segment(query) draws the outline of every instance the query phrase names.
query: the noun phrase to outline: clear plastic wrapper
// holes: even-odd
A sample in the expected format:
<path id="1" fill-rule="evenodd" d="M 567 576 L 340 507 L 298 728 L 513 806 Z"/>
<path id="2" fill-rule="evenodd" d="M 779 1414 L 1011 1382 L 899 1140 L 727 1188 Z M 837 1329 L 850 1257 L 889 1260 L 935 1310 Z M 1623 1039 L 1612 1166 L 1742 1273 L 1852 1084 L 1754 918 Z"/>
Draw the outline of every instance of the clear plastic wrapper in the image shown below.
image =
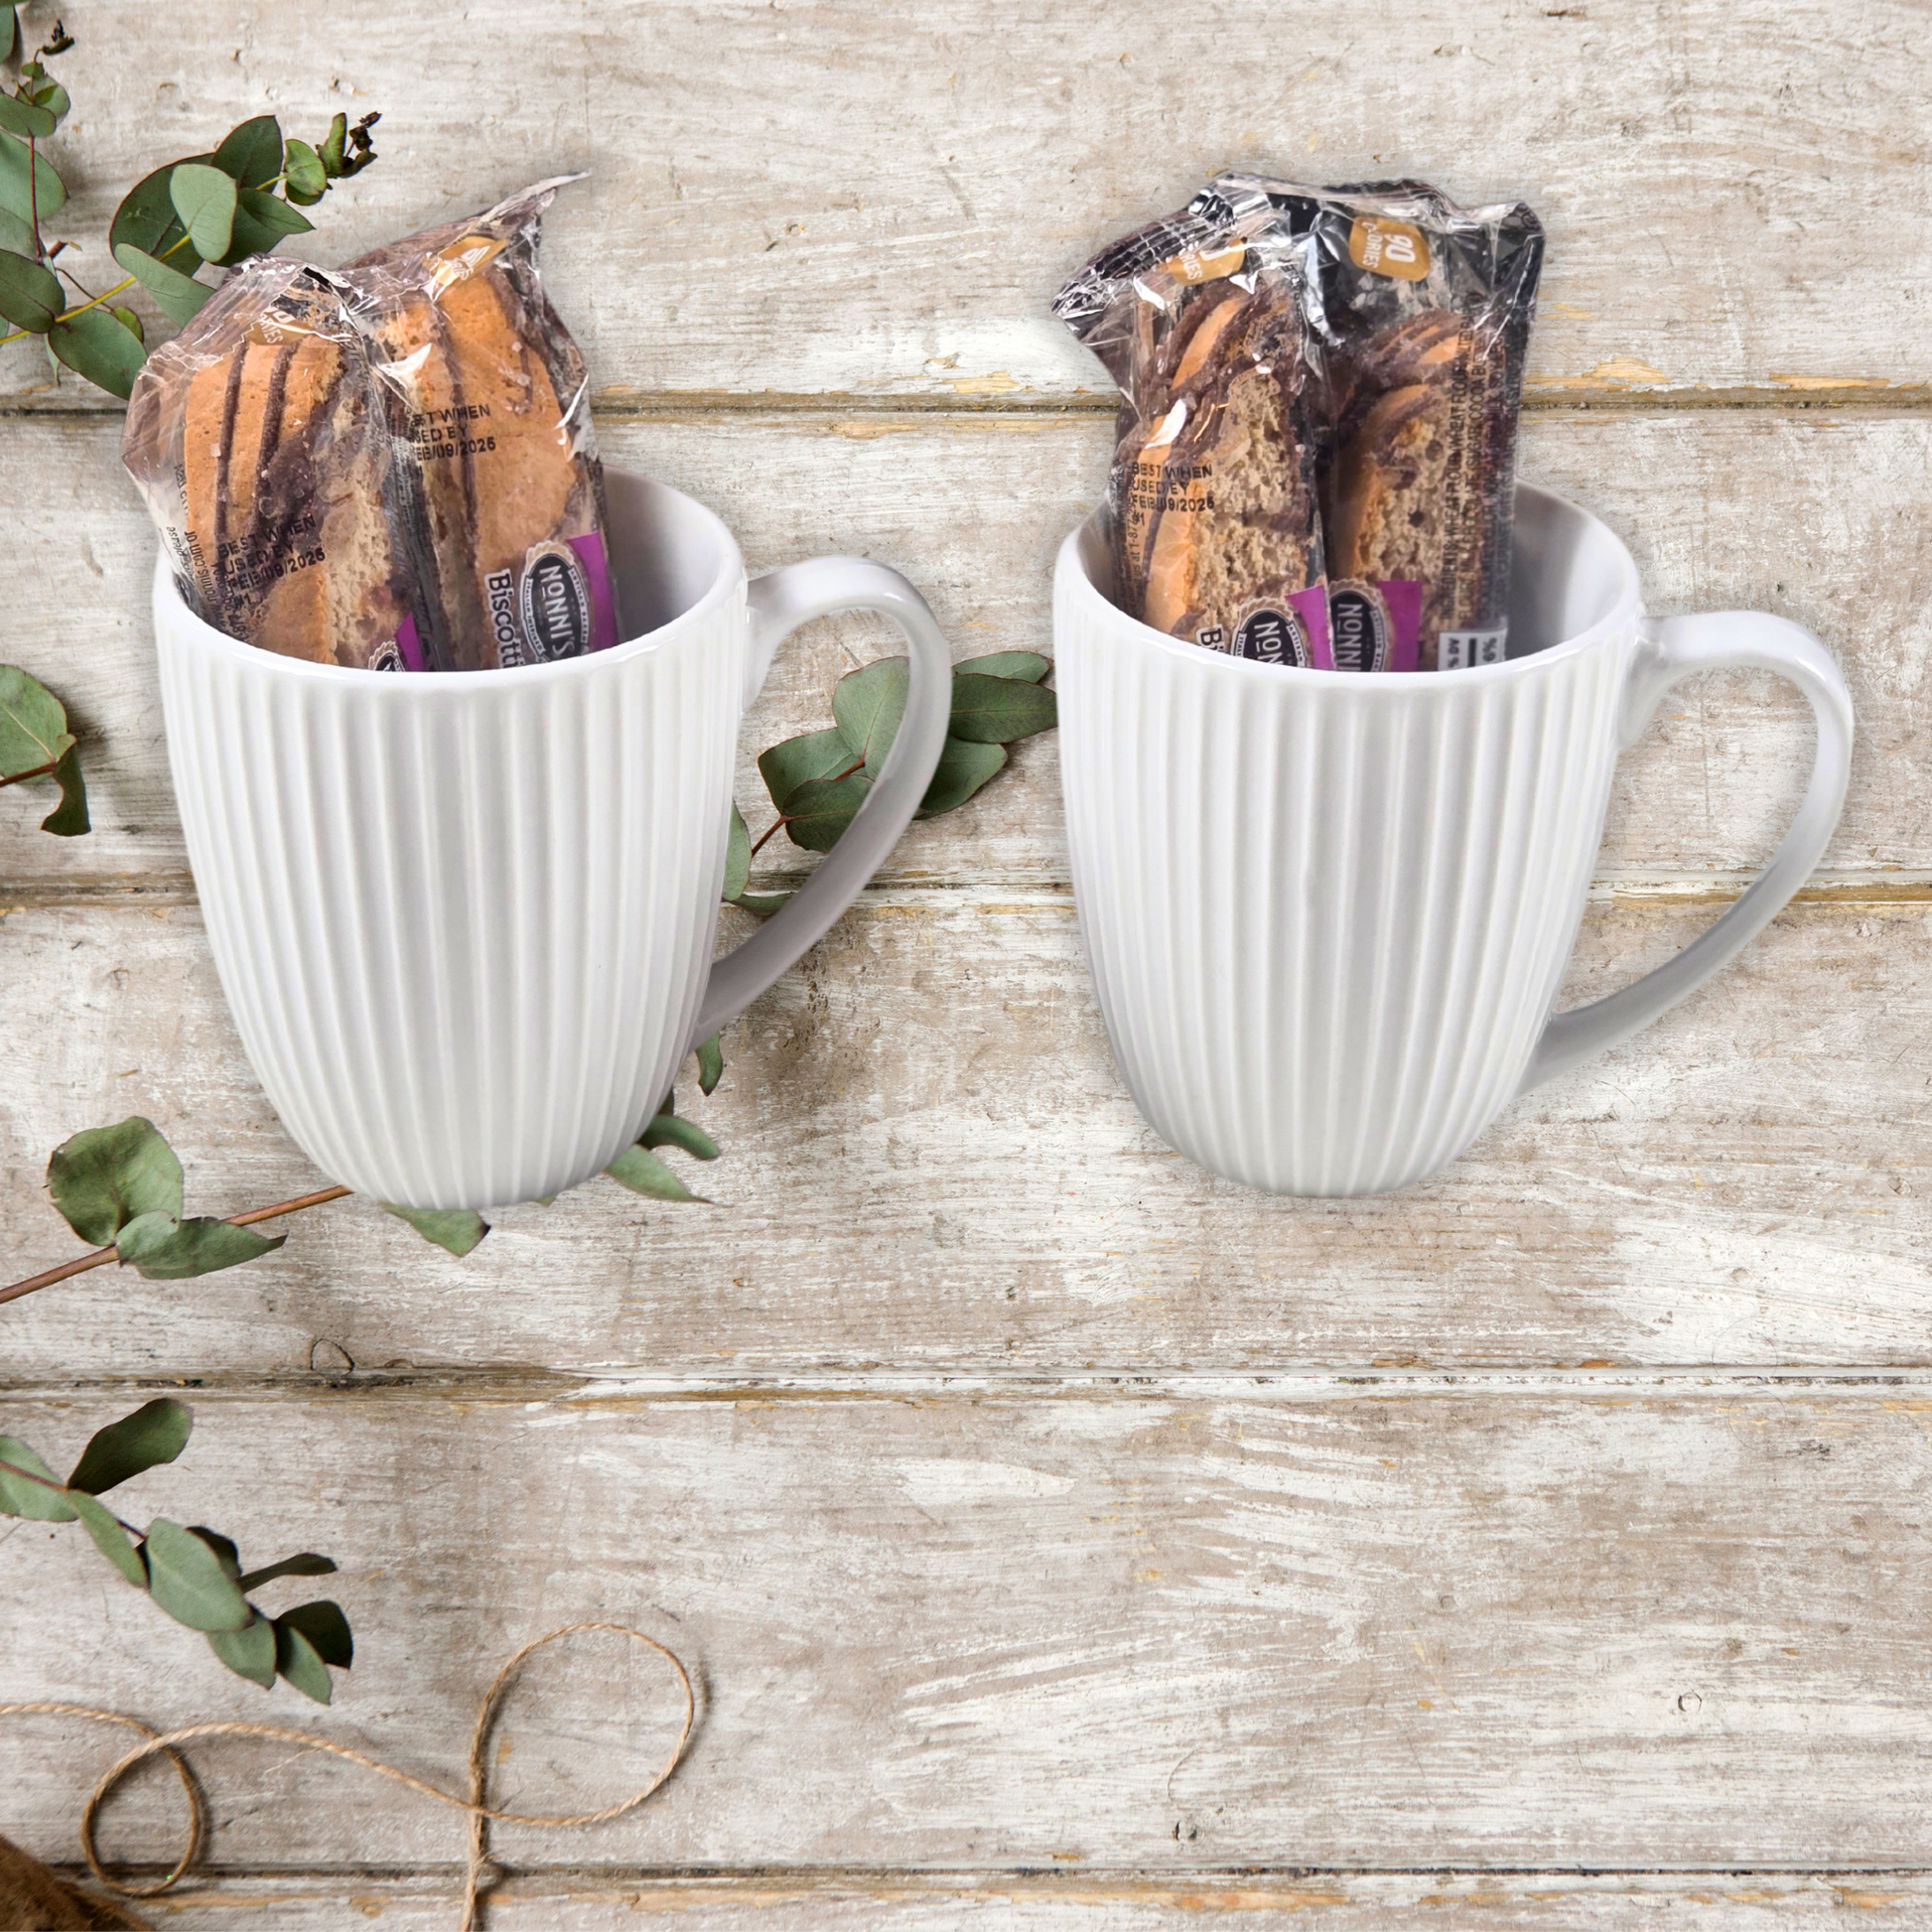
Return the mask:
<path id="1" fill-rule="evenodd" d="M 1542 225 L 1527 205 L 1508 204 L 1463 209 L 1425 183 L 1406 181 L 1316 188 L 1244 173 L 1218 176 L 1208 192 L 1232 219 L 1250 222 L 1272 210 L 1279 238 L 1299 248 L 1309 320 L 1326 354 L 1319 406 L 1321 509 L 1330 581 L 1330 620 L 1337 663 L 1346 668 L 1457 668 L 1505 657 L 1516 448 L 1524 364 L 1544 247 Z"/>
<path id="2" fill-rule="evenodd" d="M 1153 626 L 1213 649 L 1261 661 L 1325 668 L 1331 665 L 1311 405 L 1320 377 L 1318 345 L 1308 325 L 1300 261 L 1265 206 L 1247 221 L 1232 220 L 1218 198 L 1204 194 L 1185 209 L 1122 238 L 1081 269 L 1055 298 L 1054 312 L 1099 357 L 1123 393 L 1109 492 L 1117 603 Z"/>
<path id="3" fill-rule="evenodd" d="M 281 653 L 358 667 L 421 670 L 483 669 L 563 658 L 610 646 L 621 634 L 583 357 L 543 292 L 536 262 L 542 215 L 562 182 L 550 181 L 476 216 L 415 234 L 331 273 L 267 256 L 244 262 L 175 341 L 154 352 L 136 382 L 123 443 L 123 459 L 149 504 L 191 607 L 224 631 Z"/>

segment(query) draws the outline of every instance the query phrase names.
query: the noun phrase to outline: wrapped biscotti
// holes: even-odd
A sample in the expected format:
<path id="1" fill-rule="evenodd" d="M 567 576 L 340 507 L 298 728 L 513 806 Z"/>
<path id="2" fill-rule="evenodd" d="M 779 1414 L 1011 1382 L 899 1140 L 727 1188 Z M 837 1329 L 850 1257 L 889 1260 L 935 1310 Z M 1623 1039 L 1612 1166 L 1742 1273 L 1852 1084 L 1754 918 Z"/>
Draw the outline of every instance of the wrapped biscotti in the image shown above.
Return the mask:
<path id="1" fill-rule="evenodd" d="M 561 183 L 548 181 L 480 215 L 410 236 L 334 272 L 261 256 L 241 265 L 176 340 L 150 356 L 134 386 L 122 455 L 162 531 L 187 601 L 216 627 L 280 653 L 367 669 L 482 670 L 568 657 L 614 645 L 621 633 L 583 357 L 543 292 L 536 261 L 541 217 Z"/>
<path id="2" fill-rule="evenodd" d="M 1068 281 L 1053 310 L 1101 359 L 1123 394 L 1109 492 L 1117 600 L 1131 616 L 1201 646 L 1260 661 L 1326 668 L 1331 665 L 1311 407 L 1318 376 L 1318 345 L 1308 325 L 1297 254 L 1267 217 L 1236 223 L 1210 196 L 1109 247 Z"/>
<path id="3" fill-rule="evenodd" d="M 190 607 L 218 628 L 289 655 L 360 668 L 403 666 L 398 634 L 411 626 L 413 582 L 397 536 L 402 524 L 385 407 L 371 380 L 362 345 L 333 284 L 315 270 L 280 258 L 258 257 L 240 266 L 180 337 L 154 351 L 133 388 L 122 455 L 161 531 Z"/>
<path id="4" fill-rule="evenodd" d="M 1301 241 L 1310 321 L 1323 347 L 1320 488 L 1336 659 L 1347 668 L 1449 669 L 1505 657 L 1516 448 L 1524 365 L 1544 248 L 1542 224 L 1522 203 L 1463 209 L 1427 184 L 1410 181 L 1315 188 L 1249 175 L 1223 175 L 1210 191 L 1243 219 L 1271 207 L 1282 234 Z"/>

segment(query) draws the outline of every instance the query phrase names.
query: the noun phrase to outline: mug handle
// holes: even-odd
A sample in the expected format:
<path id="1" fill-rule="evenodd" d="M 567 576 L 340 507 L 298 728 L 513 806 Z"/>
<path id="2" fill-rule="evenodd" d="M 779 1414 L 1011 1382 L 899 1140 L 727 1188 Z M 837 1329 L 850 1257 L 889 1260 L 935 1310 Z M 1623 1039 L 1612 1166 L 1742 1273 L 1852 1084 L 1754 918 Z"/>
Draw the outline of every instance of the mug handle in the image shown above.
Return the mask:
<path id="1" fill-rule="evenodd" d="M 1686 676 L 1718 668 L 1752 667 L 1773 670 L 1798 686 L 1812 706 L 1817 728 L 1817 748 L 1808 787 L 1796 816 L 1768 866 L 1730 908 L 1671 960 L 1611 995 L 1549 1020 L 1517 1092 L 1526 1091 L 1635 1035 L 1736 956 L 1788 902 L 1823 855 L 1839 819 L 1847 788 L 1854 729 L 1850 694 L 1837 664 L 1819 638 L 1790 621 L 1760 613 L 1725 612 L 1644 621 L 1620 700 L 1618 720 L 1620 750 L 1637 742 L 1666 689 Z"/>
<path id="2" fill-rule="evenodd" d="M 909 688 L 905 712 L 884 766 L 847 829 L 792 900 L 712 967 L 686 1050 L 714 1035 L 767 989 L 827 932 L 887 859 L 923 799 L 943 750 L 951 709 L 951 653 L 936 620 L 920 594 L 899 574 L 868 559 L 819 558 L 782 567 L 748 584 L 751 639 L 744 704 L 748 709 L 766 678 L 778 642 L 810 619 L 845 611 L 872 611 L 892 618 L 905 633 L 909 647 Z"/>

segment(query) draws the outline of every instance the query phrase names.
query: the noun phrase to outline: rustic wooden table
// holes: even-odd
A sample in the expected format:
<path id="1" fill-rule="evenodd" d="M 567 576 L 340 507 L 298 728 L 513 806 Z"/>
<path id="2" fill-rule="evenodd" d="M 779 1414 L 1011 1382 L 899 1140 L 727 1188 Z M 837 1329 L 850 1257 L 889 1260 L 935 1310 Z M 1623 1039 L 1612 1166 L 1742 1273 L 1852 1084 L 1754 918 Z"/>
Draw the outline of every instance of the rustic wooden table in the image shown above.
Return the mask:
<path id="1" fill-rule="evenodd" d="M 1932 816 L 1928 816 L 1928 10 L 1922 0 L 1449 0 L 756 4 L 261 8 L 220 0 L 135 10 L 71 0 L 70 231 L 92 238 L 137 174 L 269 107 L 295 131 L 380 107 L 382 161 L 324 210 L 323 260 L 580 166 L 550 224 L 545 268 L 592 360 L 606 456 L 673 481 L 732 521 L 755 569 L 830 549 L 878 556 L 924 588 L 961 655 L 1048 644 L 1049 559 L 1103 483 L 1112 411 L 1100 374 L 1045 313 L 1058 278 L 1099 242 L 1241 158 L 1328 179 L 1414 172 L 1471 201 L 1527 194 L 1551 231 L 1522 465 L 1606 517 L 1638 554 L 1653 610 L 1759 607 L 1810 624 L 1841 654 L 1862 730 L 1853 790 L 1828 867 L 1738 966 L 1635 1042 L 1520 1103 L 1439 1183 L 1370 1202 L 1268 1199 L 1211 1179 L 1154 1139 L 1111 1065 L 1073 920 L 1051 737 L 962 812 L 920 828 L 823 946 L 727 1035 L 712 1208 L 650 1208 L 609 1184 L 513 1211 L 461 1263 L 359 1200 L 302 1218 L 276 1260 L 175 1287 L 103 1271 L 0 1311 L 0 1426 L 63 1453 L 147 1391 L 190 1390 L 200 1430 L 186 1459 L 127 1492 L 141 1507 L 339 1557 L 360 1652 L 330 1714 L 235 1680 L 60 1530 L 11 1525 L 0 1567 L 0 1698 L 77 1698 L 171 1725 L 214 1716 L 311 1725 L 434 1778 L 456 1779 L 477 1694 L 517 1641 L 580 1616 L 632 1620 L 677 1646 L 700 1677 L 701 1728 L 677 1780 L 638 1814 L 590 1835 L 501 1832 L 503 1924 L 598 1929 L 660 1911 L 704 1927 L 1266 1923 L 1811 1926 L 1854 1904 L 1880 1927 L 1932 1917 L 1925 1696 L 1932 1353 L 1925 1176 Z M 11 1277 L 73 1252 L 40 1185 L 47 1152 L 73 1129 L 144 1111 L 185 1156 L 192 1204 L 226 1213 L 319 1184 L 256 1089 L 211 970 L 168 781 L 145 602 L 155 538 L 117 464 L 118 412 L 11 349 L 0 432 L 9 607 L 1 651 L 63 692 L 86 731 L 96 832 L 64 844 L 11 807 L 0 866 L 5 1248 Z M 1679 948 L 1766 856 L 1803 783 L 1810 732 L 1787 688 L 1734 676 L 1682 687 L 1622 769 L 1568 999 L 1620 982 Z M 212 1859 L 167 1924 L 451 1925 L 461 1822 L 339 1765 L 249 1744 L 211 1747 Z M 663 1681 L 593 1639 L 531 1673 L 493 1752 L 503 1802 L 573 1810 L 626 1790 L 669 1734 Z M 45 1720 L 7 1729 L 0 1829 L 65 1862 L 102 1740 Z M 892 640 L 854 620 L 817 624 L 787 650 L 744 738 L 738 795 L 759 824 L 758 748 L 822 721 L 835 677 Z M 109 1837 L 128 1857 L 171 1859 L 178 1816 L 160 1779 L 129 1796 Z"/>

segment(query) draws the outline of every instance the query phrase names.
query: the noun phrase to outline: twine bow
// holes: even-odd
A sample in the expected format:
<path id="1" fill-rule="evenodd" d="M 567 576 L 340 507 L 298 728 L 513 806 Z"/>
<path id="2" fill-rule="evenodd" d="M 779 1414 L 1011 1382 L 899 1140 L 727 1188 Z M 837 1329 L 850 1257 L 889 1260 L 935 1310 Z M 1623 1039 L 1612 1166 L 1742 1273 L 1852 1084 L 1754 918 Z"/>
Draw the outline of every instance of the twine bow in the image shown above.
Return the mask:
<path id="1" fill-rule="evenodd" d="M 35 1714 L 65 1716 L 123 1726 L 141 1733 L 144 1741 L 104 1771 L 86 1801 L 80 1824 L 80 1843 L 89 1871 L 98 1883 L 123 1897 L 148 1898 L 166 1893 L 191 1869 L 207 1842 L 206 1802 L 180 1746 L 215 1736 L 248 1736 L 275 1740 L 348 1761 L 469 1815 L 469 1838 L 462 1932 L 476 1932 L 488 1821 L 547 1828 L 589 1827 L 612 1820 L 640 1806 L 668 1780 L 682 1759 L 695 1724 L 695 1698 L 688 1672 L 674 1652 L 641 1631 L 621 1624 L 593 1621 L 559 1627 L 521 1646 L 504 1664 L 481 1700 L 468 1759 L 469 1795 L 461 1798 L 355 1749 L 299 1729 L 237 1722 L 205 1723 L 164 1733 L 118 1712 L 60 1702 L 0 1703 L 0 1717 Z M 663 1765 L 646 1785 L 619 1802 L 596 1811 L 571 1816 L 538 1816 L 498 1810 L 486 1804 L 486 1739 L 498 1704 L 518 1668 L 535 1651 L 568 1635 L 599 1631 L 621 1636 L 658 1653 L 672 1667 L 684 1699 L 684 1714 L 679 1733 Z M 188 1847 L 171 1870 L 157 1882 L 136 1886 L 110 1878 L 97 1856 L 96 1829 L 101 1806 L 118 1783 L 136 1766 L 154 1756 L 166 1756 L 188 1797 L 191 1815 Z"/>

